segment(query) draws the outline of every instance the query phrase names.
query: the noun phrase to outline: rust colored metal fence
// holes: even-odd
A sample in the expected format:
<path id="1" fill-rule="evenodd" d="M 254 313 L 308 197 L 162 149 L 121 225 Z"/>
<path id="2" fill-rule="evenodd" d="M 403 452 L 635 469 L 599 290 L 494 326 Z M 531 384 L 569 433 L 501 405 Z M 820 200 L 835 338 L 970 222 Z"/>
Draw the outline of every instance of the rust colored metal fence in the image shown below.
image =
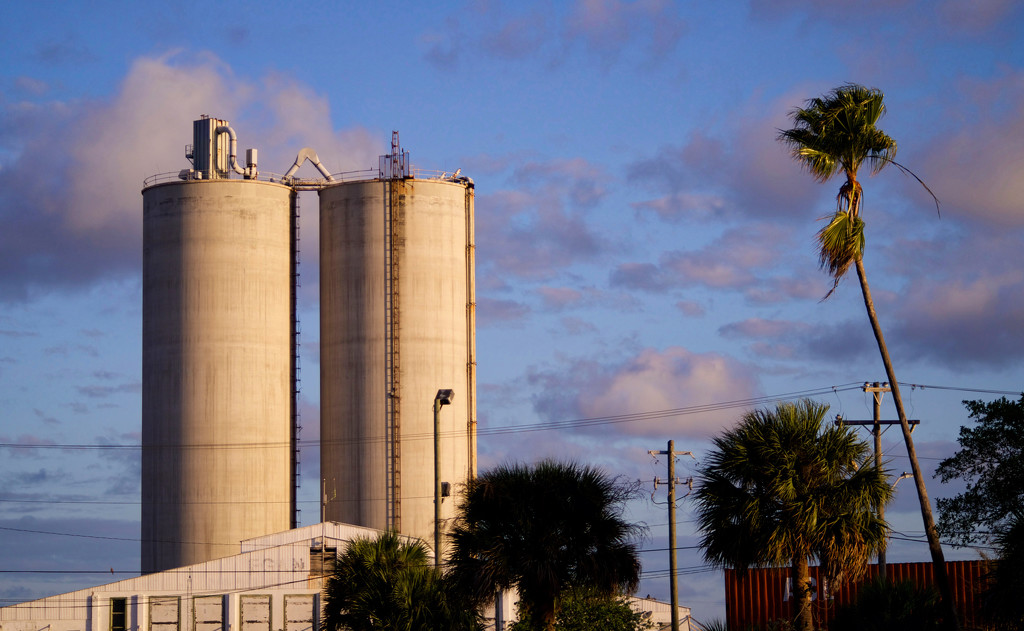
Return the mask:
<path id="1" fill-rule="evenodd" d="M 791 618 L 794 600 L 791 593 L 790 568 L 748 569 L 745 574 L 728 568 L 725 572 L 725 591 L 727 624 L 730 631 L 743 631 L 754 628 L 765 628 L 770 621 Z M 946 563 L 957 610 L 965 629 L 983 628 L 979 613 L 979 598 L 987 569 L 985 561 L 958 561 Z M 824 627 L 834 614 L 836 607 L 853 603 L 856 599 L 858 588 L 878 575 L 878 565 L 870 565 L 864 581 L 833 590 L 819 577 L 820 567 L 810 567 L 810 575 L 815 591 L 813 598 L 813 613 L 816 627 Z M 909 580 L 916 585 L 933 585 L 934 580 L 932 563 L 887 563 L 887 574 L 891 581 Z"/>

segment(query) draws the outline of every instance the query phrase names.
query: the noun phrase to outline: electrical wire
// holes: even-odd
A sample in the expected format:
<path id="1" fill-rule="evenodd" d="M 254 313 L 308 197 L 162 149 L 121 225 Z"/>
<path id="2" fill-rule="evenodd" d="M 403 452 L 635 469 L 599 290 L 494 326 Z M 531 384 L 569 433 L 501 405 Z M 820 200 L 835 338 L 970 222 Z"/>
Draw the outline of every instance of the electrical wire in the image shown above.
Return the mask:
<path id="1" fill-rule="evenodd" d="M 482 428 L 477 431 L 477 436 L 500 435 L 514 433 L 569 429 L 635 422 L 738 408 L 746 408 L 767 403 L 824 395 L 837 391 L 848 391 L 860 389 L 860 382 L 833 386 L 679 408 L 528 424 L 510 425 Z M 44 443 L 36 444 L 14 443 L 0 443 L 0 448 L 25 449 L 98 450 L 142 450 L 142 445 L 66 443 Z M 168 444 L 152 445 L 152 449 L 237 449 L 290 447 L 290 442 L 270 441 L 266 442 L 246 442 L 191 444 Z M 327 441 L 328 445 L 338 445 L 383 442 L 386 438 L 383 436 L 352 440 Z M 403 434 L 403 440 L 422 440 L 433 439 L 433 432 Z M 300 447 L 321 445 L 324 441 L 311 440 L 298 442 Z M 442 432 L 442 437 L 466 436 L 466 431 Z"/>
<path id="2" fill-rule="evenodd" d="M 573 429 L 644 421 L 762 405 L 768 403 L 825 395 L 862 389 L 862 382 L 852 382 L 834 386 L 813 388 L 799 391 L 677 408 L 625 414 L 513 425 L 508 425 L 480 428 L 477 432 L 477 437 L 516 433 Z M 106 450 L 141 450 L 144 446 L 136 444 L 42 443 L 38 444 L 12 443 L 0 443 L 0 448 L 17 449 Z M 264 448 L 270 449 L 290 447 L 292 443 L 281 441 L 193 444 L 171 444 L 147 445 L 147 449 L 241 449 Z M 1015 391 L 918 384 L 899 382 L 903 386 L 918 389 L 927 389 L 1008 395 L 1023 394 Z M 373 444 L 386 441 L 386 436 L 359 439 L 328 441 L 328 445 Z M 433 432 L 405 434 L 403 440 L 429 440 L 433 438 Z M 313 447 L 323 443 L 319 440 L 300 440 L 297 444 L 301 447 Z M 457 437 L 466 435 L 465 431 L 442 432 L 442 437 Z"/>

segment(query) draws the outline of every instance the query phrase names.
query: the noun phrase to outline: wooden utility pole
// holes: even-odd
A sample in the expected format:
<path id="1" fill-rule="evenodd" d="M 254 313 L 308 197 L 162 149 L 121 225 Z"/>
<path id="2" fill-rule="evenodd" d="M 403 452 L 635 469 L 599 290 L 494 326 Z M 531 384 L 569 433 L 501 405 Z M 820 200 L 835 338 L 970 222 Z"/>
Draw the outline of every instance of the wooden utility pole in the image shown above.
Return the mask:
<path id="1" fill-rule="evenodd" d="M 668 455 L 668 506 L 669 528 L 670 576 L 671 626 L 672 631 L 679 631 L 677 572 L 676 545 L 676 517 L 675 486 L 677 482 L 675 474 L 675 455 L 693 455 L 691 451 L 674 452 L 674 441 L 668 440 L 667 451 L 648 451 L 652 455 Z M 656 477 L 654 482 L 656 491 L 659 481 Z"/>
<path id="2" fill-rule="evenodd" d="M 882 395 L 886 392 L 891 392 L 888 382 L 877 382 L 871 383 L 865 382 L 862 390 L 873 394 L 874 402 L 873 419 L 869 421 L 861 420 L 850 420 L 837 416 L 836 425 L 859 426 L 871 426 L 874 439 L 874 453 L 876 466 L 880 471 L 882 463 L 881 427 L 889 425 L 902 425 L 901 420 L 881 420 L 880 415 Z M 878 553 L 879 576 L 884 580 L 887 575 L 887 568 L 884 550 Z M 907 424 L 911 431 L 921 422 L 917 419 L 908 419 Z M 884 505 L 878 508 L 879 517 L 884 520 Z"/>
<path id="3" fill-rule="evenodd" d="M 887 382 L 875 382 L 871 384 L 865 383 L 862 391 L 872 393 L 874 402 L 873 411 L 873 419 L 874 451 L 876 468 L 881 471 L 882 459 L 881 434 L 881 420 L 880 415 L 882 394 L 891 391 Z M 883 548 L 878 555 L 879 576 L 884 581 L 887 577 L 886 553 Z M 885 510 L 884 504 L 879 506 L 878 511 L 880 519 L 884 520 Z"/>

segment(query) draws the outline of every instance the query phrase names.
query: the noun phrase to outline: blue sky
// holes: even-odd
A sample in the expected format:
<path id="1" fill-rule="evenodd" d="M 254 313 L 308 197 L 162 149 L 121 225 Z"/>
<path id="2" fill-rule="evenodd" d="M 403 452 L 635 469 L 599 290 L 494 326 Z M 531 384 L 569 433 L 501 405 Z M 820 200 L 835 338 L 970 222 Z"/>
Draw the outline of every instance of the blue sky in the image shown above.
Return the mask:
<path id="1" fill-rule="evenodd" d="M 867 272 L 901 383 L 910 416 L 923 421 L 915 436 L 926 472 L 954 450 L 957 430 L 967 420 L 960 400 L 1021 391 L 1024 307 L 1023 213 L 1024 185 L 1024 10 L 1012 0 L 816 2 L 811 0 L 720 2 L 582 0 L 549 6 L 545 3 L 245 3 L 206 7 L 109 2 L 16 4 L 6 8 L 0 32 L 0 439 L 0 569 L 0 599 L 19 600 L 109 581 L 111 575 L 36 573 L 41 570 L 126 571 L 138 569 L 139 450 L 95 446 L 138 444 L 140 427 L 142 179 L 183 168 L 193 119 L 204 113 L 230 120 L 242 146 L 259 148 L 261 169 L 283 173 L 303 146 L 313 146 L 331 172 L 374 167 L 397 129 L 416 166 L 470 175 L 477 189 L 480 465 L 544 457 L 576 458 L 647 484 L 666 469 L 647 454 L 672 440 L 701 459 L 713 435 L 758 402 L 809 392 L 847 418 L 870 418 L 871 400 L 858 385 L 885 379 L 854 278 L 823 303 L 830 280 L 818 270 L 813 235 L 832 206 L 839 183 L 814 184 L 774 139 L 792 107 L 848 81 L 883 89 L 889 111 L 880 126 L 899 142 L 898 159 L 925 180 L 941 201 L 941 219 L 926 192 L 892 168 L 866 179 Z M 303 439 L 316 440 L 318 388 L 315 193 L 302 194 Z M 724 614 L 722 575 L 702 568 L 697 551 L 682 551 L 681 601 L 701 620 Z M 920 539 L 921 524 L 911 484 L 904 482 L 888 514 L 899 532 Z M 303 450 L 302 523 L 316 521 L 317 447 Z M 645 548 L 665 548 L 665 507 L 638 500 L 629 513 L 652 526 Z M 646 552 L 643 594 L 667 598 L 666 554 Z M 511 427 L 670 410 L 608 424 L 515 432 Z M 924 543 L 893 543 L 890 561 L 926 561 Z M 897 431 L 883 441 L 894 473 L 909 469 Z M 680 546 L 695 544 L 686 499 L 681 501 Z M 929 479 L 932 497 L 956 491 Z M 975 552 L 947 550 L 948 558 L 972 558 Z M 679 462 L 682 476 L 695 470 L 688 457 Z M 882 417 L 895 415 L 886 397 Z"/>

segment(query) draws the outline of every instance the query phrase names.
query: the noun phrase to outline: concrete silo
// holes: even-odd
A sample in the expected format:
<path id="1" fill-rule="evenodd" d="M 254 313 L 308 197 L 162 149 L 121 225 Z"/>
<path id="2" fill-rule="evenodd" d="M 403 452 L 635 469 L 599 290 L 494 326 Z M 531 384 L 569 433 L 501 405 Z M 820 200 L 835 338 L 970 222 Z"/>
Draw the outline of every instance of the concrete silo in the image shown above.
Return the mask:
<path id="1" fill-rule="evenodd" d="M 390 156 L 382 158 L 378 179 L 329 184 L 320 190 L 320 235 L 321 461 L 326 519 L 382 529 L 389 528 L 433 542 L 434 500 L 433 403 L 439 389 L 454 389 L 454 400 L 440 412 L 440 478 L 453 490 L 475 472 L 475 402 L 474 189 L 470 179 L 456 177 L 420 178 L 409 175 L 408 154 L 399 150 L 396 135 Z M 454 516 L 454 496 L 442 502 L 442 519 Z"/>
<path id="2" fill-rule="evenodd" d="M 194 124 L 193 167 L 162 183 L 158 178 L 144 189 L 143 249 L 142 571 L 152 572 L 222 557 L 236 552 L 240 540 L 285 530 L 294 525 L 294 373 L 295 369 L 294 282 L 295 191 L 288 185 L 257 180 L 252 151 L 247 169 L 236 165 L 235 135 L 225 121 L 205 117 Z M 229 179 L 231 171 L 246 179 Z"/>

